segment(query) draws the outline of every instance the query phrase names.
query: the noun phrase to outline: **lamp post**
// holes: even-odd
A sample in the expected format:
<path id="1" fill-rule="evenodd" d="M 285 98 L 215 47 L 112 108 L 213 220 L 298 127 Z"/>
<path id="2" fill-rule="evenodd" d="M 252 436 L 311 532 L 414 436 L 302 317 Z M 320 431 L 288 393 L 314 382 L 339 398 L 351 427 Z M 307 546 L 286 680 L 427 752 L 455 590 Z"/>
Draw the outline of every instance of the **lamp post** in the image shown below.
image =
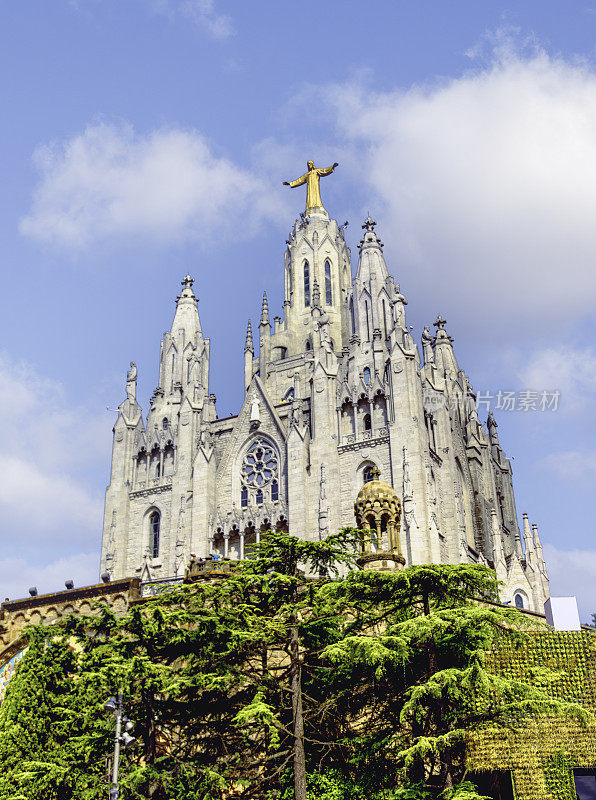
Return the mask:
<path id="1" fill-rule="evenodd" d="M 116 721 L 114 741 L 114 749 L 112 773 L 109 800 L 118 800 L 119 794 L 118 778 L 119 772 L 119 763 L 121 744 L 128 748 L 135 740 L 129 733 L 130 729 L 133 727 L 133 723 L 122 715 L 122 692 L 119 691 L 115 697 L 110 697 L 104 705 L 104 709 L 115 714 Z M 124 724 L 124 732 L 121 731 Z"/>

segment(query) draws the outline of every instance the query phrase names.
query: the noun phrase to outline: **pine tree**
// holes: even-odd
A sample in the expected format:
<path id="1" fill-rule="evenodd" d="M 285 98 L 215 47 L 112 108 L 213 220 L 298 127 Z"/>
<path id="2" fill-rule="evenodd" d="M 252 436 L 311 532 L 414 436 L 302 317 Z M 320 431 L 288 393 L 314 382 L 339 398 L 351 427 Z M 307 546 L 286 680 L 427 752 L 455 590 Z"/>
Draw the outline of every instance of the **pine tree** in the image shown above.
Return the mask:
<path id="1" fill-rule="evenodd" d="M 119 690 L 124 694 L 126 715 L 135 721 L 136 745 L 124 752 L 120 769 L 123 798 L 210 800 L 226 795 L 252 799 L 347 800 L 368 796 L 373 800 L 407 800 L 437 796 L 476 800 L 475 788 L 465 780 L 465 742 L 469 731 L 482 727 L 517 724 L 528 716 L 565 713 L 585 718 L 583 710 L 548 698 L 546 674 L 534 687 L 490 674 L 485 657 L 501 635 L 523 638 L 523 614 L 494 604 L 496 585 L 493 573 L 480 565 L 417 566 L 392 574 L 352 570 L 358 532 L 348 529 L 321 542 L 306 542 L 276 531 L 263 536 L 251 560 L 231 565 L 230 572 L 214 580 L 201 580 L 140 603 L 119 619 L 105 606 L 93 617 L 70 617 L 55 627 L 31 630 L 29 651 L 17 669 L 0 712 L 0 800 L 49 798 L 94 800 L 107 794 L 101 778 L 112 744 L 111 720 L 101 711 L 105 699 Z"/>

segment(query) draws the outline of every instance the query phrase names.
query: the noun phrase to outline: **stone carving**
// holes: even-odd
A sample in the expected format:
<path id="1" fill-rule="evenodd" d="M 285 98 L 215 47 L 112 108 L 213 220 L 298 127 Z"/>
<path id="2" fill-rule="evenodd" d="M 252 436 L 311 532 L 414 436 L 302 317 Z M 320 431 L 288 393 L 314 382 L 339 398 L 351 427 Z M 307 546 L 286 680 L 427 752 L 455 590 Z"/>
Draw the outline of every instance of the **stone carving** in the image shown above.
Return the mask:
<path id="1" fill-rule="evenodd" d="M 260 412 L 260 404 L 258 398 L 254 397 L 251 404 L 250 415 L 250 424 L 251 428 L 257 428 L 261 425 Z"/>
<path id="2" fill-rule="evenodd" d="M 130 368 L 127 373 L 126 384 L 126 389 L 127 399 L 132 403 L 136 403 L 137 368 L 135 362 L 131 360 L 130 364 Z"/>
<path id="3" fill-rule="evenodd" d="M 425 364 L 429 364 L 434 362 L 434 355 L 432 345 L 433 338 L 429 328 L 429 326 L 425 326 L 422 333 L 421 337 L 423 350 L 423 360 Z"/>

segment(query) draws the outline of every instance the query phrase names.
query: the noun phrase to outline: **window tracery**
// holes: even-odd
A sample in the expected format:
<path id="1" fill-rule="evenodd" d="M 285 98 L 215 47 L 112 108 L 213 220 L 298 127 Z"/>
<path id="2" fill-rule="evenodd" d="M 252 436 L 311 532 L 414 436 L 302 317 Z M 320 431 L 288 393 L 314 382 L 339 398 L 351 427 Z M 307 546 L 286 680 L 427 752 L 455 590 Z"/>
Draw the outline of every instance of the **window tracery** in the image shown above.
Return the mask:
<path id="1" fill-rule="evenodd" d="M 249 498 L 253 503 L 260 504 L 266 499 L 277 502 L 279 494 L 279 465 L 277 452 L 273 444 L 263 438 L 258 438 L 250 447 L 244 456 L 241 468 L 241 500 L 244 507 L 249 504 Z"/>

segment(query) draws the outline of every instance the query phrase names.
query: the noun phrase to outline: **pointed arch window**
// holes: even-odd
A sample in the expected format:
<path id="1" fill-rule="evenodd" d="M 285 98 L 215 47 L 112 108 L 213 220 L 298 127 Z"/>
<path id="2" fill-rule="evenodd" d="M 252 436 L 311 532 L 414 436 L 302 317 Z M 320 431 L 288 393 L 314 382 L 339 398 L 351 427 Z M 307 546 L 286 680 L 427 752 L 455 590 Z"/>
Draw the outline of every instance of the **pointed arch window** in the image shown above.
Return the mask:
<path id="1" fill-rule="evenodd" d="M 247 487 L 243 486 L 241 492 L 241 507 L 245 509 L 248 505 L 248 491 Z"/>
<path id="2" fill-rule="evenodd" d="M 523 597 L 520 593 L 516 593 L 514 597 L 514 600 L 516 608 L 520 609 L 524 609 L 524 602 Z"/>
<path id="3" fill-rule="evenodd" d="M 273 502 L 277 502 L 279 498 L 279 493 L 278 484 L 276 480 L 274 480 L 271 485 L 271 501 Z"/>
<path id="4" fill-rule="evenodd" d="M 363 379 L 365 384 L 369 386 L 371 378 L 371 373 L 370 368 L 366 367 L 363 371 Z"/>
<path id="5" fill-rule="evenodd" d="M 311 339 L 308 339 L 305 344 L 305 347 L 306 351 L 310 351 L 312 348 L 312 344 L 310 340 Z"/>
<path id="6" fill-rule="evenodd" d="M 304 275 L 304 303 L 305 307 L 310 306 L 310 271 L 309 262 L 306 260 L 304 263 L 303 271 Z"/>
<path id="7" fill-rule="evenodd" d="M 333 303 L 332 293 L 331 272 L 331 265 L 328 259 L 325 262 L 325 287 L 326 305 L 331 306 Z"/>
<path id="8" fill-rule="evenodd" d="M 256 503 L 259 505 L 263 503 L 263 491 L 259 488 L 256 493 Z"/>
<path id="9" fill-rule="evenodd" d="M 153 558 L 157 558 L 159 556 L 160 540 L 160 522 L 161 520 L 159 511 L 153 511 L 150 516 L 149 520 L 150 532 L 150 548 Z"/>
<path id="10" fill-rule="evenodd" d="M 364 429 L 365 431 L 369 431 L 373 428 L 372 427 L 371 415 L 367 413 L 368 414 L 365 414 L 363 419 Z"/>

